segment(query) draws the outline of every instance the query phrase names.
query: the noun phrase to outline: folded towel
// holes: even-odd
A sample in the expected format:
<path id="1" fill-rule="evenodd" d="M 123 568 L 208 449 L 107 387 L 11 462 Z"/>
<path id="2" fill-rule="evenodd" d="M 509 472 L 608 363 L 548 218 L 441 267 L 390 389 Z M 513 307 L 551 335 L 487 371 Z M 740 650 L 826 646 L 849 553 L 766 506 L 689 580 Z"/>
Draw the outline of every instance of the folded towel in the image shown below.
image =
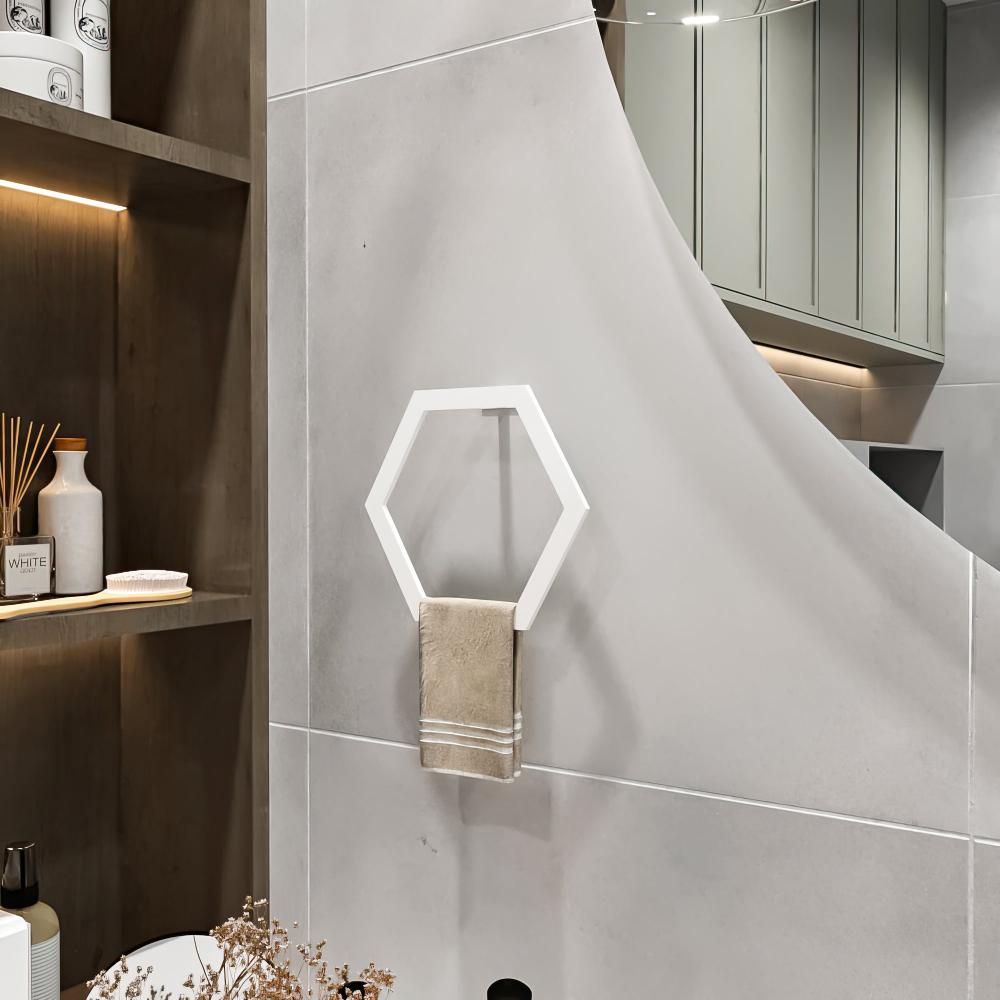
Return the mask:
<path id="1" fill-rule="evenodd" d="M 420 673 L 420 747 L 422 767 L 430 770 L 509 782 L 521 773 L 520 642 L 513 626 L 515 605 L 510 603 L 459 599 L 426 599 L 420 604 L 419 625 Z"/>

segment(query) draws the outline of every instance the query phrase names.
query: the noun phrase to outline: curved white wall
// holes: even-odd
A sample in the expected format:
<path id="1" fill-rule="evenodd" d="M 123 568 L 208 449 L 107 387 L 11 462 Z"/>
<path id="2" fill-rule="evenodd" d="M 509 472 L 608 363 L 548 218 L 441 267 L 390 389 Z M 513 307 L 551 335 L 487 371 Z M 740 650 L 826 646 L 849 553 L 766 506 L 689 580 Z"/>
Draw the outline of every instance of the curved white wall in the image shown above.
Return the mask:
<path id="1" fill-rule="evenodd" d="M 877 997 L 937 1000 L 966 995 L 971 833 L 1000 839 L 1000 800 L 988 741 L 977 759 L 981 796 L 970 795 L 971 600 L 988 626 L 1000 615 L 1000 577 L 896 499 L 809 415 L 748 343 L 699 271 L 657 197 L 622 113 L 594 28 L 583 3 L 446 3 L 418 17 L 409 4 L 271 3 L 271 29 L 272 721 L 273 896 L 280 915 L 308 912 L 312 937 L 329 937 L 335 956 L 390 963 L 401 975 L 400 997 L 475 1000 L 501 974 L 524 978 L 540 997 L 583 998 L 608 977 L 647 975 L 654 994 L 690 1000 Z M 417 689 L 415 629 L 363 511 L 363 501 L 410 393 L 416 388 L 525 382 L 532 385 L 592 505 L 592 513 L 527 642 L 526 775 L 510 789 L 421 773 L 413 750 Z M 429 591 L 462 596 L 513 596 L 554 516 L 554 503 L 516 425 L 504 460 L 496 421 L 474 416 L 430 420 L 392 505 Z M 978 669 L 980 732 L 993 731 L 991 659 Z M 974 877 L 989 880 L 993 848 L 983 845 Z M 292 568 L 309 551 L 309 579 Z"/>

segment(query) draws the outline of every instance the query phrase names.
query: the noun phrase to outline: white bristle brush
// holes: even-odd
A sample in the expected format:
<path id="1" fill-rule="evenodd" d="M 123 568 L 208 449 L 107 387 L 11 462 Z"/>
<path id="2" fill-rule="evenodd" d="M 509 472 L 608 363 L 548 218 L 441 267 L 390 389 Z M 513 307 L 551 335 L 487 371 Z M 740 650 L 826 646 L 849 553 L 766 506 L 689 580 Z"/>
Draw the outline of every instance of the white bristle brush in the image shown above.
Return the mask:
<path id="1" fill-rule="evenodd" d="M 155 570 L 140 570 L 108 575 L 106 579 L 107 586 L 105 590 L 97 593 L 0 606 L 0 621 L 31 615 L 88 609 L 108 605 L 180 600 L 192 596 L 192 589 L 187 586 L 188 574 L 178 572 Z"/>

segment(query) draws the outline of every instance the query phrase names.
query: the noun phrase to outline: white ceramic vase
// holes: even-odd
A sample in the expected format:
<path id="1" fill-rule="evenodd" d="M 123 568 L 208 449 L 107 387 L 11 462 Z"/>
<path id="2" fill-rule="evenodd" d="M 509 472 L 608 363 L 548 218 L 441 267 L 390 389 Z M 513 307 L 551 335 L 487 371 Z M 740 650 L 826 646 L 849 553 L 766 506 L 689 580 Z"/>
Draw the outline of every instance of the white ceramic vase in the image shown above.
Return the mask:
<path id="1" fill-rule="evenodd" d="M 55 537 L 56 593 L 63 595 L 89 594 L 102 590 L 105 584 L 103 562 L 103 498 L 101 493 L 88 479 L 84 469 L 87 450 L 60 450 L 58 438 L 55 451 L 56 471 L 52 481 L 38 494 L 39 533 Z"/>
<path id="2" fill-rule="evenodd" d="M 12 90 L 68 107 L 82 110 L 84 106 L 83 75 L 83 55 L 78 47 L 56 39 L 24 32 L 0 31 L 0 87 Z"/>
<path id="3" fill-rule="evenodd" d="M 50 0 L 51 35 L 76 46 L 83 55 L 85 89 L 84 94 L 84 110 L 89 113 L 111 118 L 111 27 L 110 0 Z"/>

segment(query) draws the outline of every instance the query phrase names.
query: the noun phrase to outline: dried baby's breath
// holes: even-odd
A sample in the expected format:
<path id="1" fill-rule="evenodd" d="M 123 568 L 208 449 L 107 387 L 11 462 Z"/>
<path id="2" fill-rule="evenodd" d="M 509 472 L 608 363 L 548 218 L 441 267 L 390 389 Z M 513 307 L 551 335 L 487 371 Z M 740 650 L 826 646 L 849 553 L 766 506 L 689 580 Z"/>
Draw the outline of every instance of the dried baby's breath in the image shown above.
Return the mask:
<path id="1" fill-rule="evenodd" d="M 183 992 L 176 995 L 148 984 L 153 966 L 130 969 L 126 959 L 111 973 L 103 971 L 87 984 L 90 990 L 97 988 L 97 1000 L 376 1000 L 392 990 L 395 982 L 393 974 L 372 964 L 353 977 L 347 966 L 330 968 L 324 958 L 325 940 L 315 945 L 291 945 L 289 933 L 278 921 L 267 922 L 265 900 L 255 901 L 248 896 L 240 916 L 230 918 L 210 932 L 222 952 L 222 964 L 216 969 L 198 956 L 199 968 L 193 971 L 181 986 Z M 313 986 L 307 988 L 302 984 L 310 978 Z"/>

